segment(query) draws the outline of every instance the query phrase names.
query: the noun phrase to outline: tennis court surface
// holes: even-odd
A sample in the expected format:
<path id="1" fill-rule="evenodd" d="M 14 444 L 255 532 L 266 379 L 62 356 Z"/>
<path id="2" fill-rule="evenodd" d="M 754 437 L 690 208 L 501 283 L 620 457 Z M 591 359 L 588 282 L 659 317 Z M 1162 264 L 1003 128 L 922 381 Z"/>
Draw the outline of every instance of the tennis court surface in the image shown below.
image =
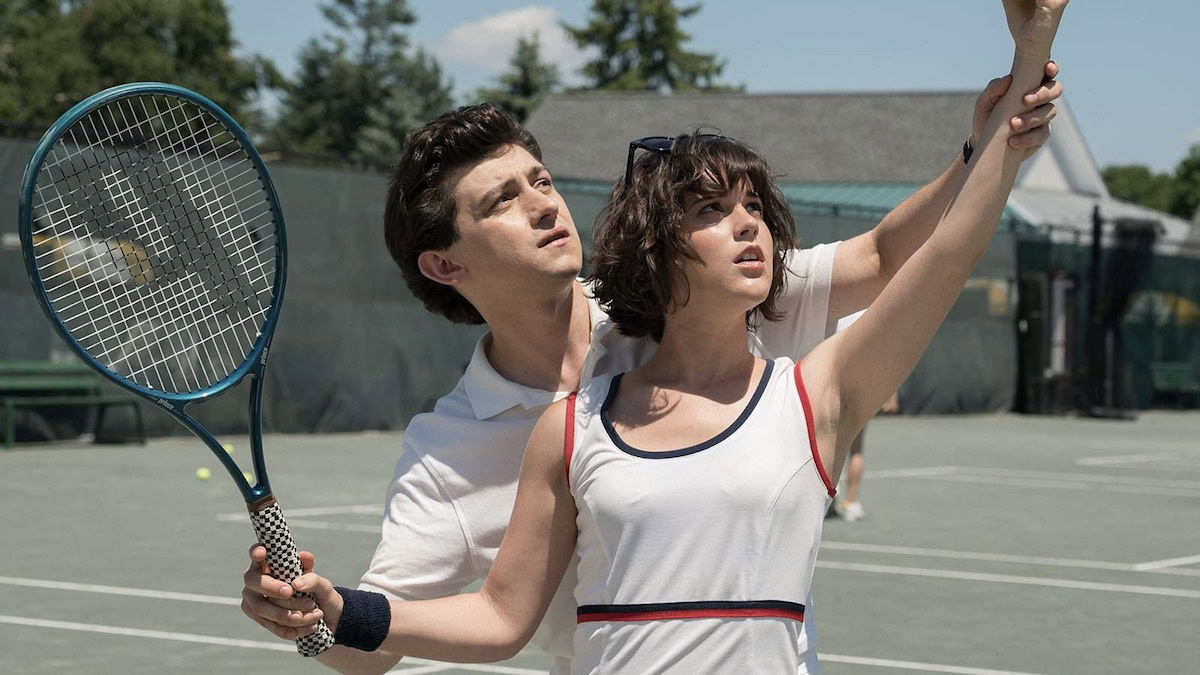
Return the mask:
<path id="1" fill-rule="evenodd" d="M 813 616 L 826 673 L 1100 674 L 1196 672 L 1200 648 L 1200 414 L 1153 412 L 1129 422 L 1011 416 L 891 418 L 874 421 L 867 431 L 866 521 L 827 521 L 815 583 Z M 153 441 L 147 446 L 27 446 L 0 456 L 0 673 L 114 673 L 328 672 L 245 619 L 238 608 L 241 578 L 252 537 L 239 494 L 198 441 L 185 437 Z M 400 433 L 314 436 L 269 435 L 265 440 L 274 488 L 300 546 L 316 552 L 318 570 L 342 585 L 354 585 L 377 542 L 382 497 L 402 442 Z M 395 673 L 544 673 L 547 660 L 531 648 L 504 665 L 466 666 L 404 660 Z M 245 460 L 245 437 L 226 437 L 240 460 Z M 207 482 L 195 478 L 201 465 L 214 470 Z"/>

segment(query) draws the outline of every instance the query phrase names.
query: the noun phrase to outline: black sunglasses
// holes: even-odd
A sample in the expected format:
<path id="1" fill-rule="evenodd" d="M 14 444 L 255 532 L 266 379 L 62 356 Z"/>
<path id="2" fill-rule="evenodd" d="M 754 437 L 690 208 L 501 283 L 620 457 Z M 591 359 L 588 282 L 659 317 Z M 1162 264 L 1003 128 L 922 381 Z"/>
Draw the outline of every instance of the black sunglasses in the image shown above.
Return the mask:
<path id="1" fill-rule="evenodd" d="M 641 149 L 660 154 L 667 154 L 671 152 L 676 137 L 656 136 L 650 136 L 630 141 L 625 173 L 625 188 L 628 189 L 632 181 L 632 171 L 636 150 Z M 698 134 L 693 137 L 704 142 L 725 138 L 725 136 L 718 134 Z"/>

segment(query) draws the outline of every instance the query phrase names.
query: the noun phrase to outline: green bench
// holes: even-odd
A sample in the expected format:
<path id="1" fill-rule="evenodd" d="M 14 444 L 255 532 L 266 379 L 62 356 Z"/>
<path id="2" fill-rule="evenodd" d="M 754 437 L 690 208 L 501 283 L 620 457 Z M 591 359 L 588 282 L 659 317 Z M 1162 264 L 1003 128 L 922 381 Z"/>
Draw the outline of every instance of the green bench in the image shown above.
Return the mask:
<path id="1" fill-rule="evenodd" d="M 1180 399 L 1189 397 L 1195 400 L 1200 394 L 1200 383 L 1197 379 L 1195 369 L 1190 362 L 1152 362 L 1150 366 L 1152 385 L 1155 393 L 1169 394 Z"/>
<path id="2" fill-rule="evenodd" d="M 98 439 L 107 409 L 112 406 L 132 406 L 138 437 L 144 445 L 146 437 L 142 411 L 136 400 L 128 394 L 106 391 L 103 378 L 83 363 L 56 363 L 45 361 L 0 361 L 0 403 L 4 416 L 4 448 L 11 449 L 15 441 L 16 409 L 67 406 L 89 406 L 97 409 L 91 432 L 94 439 Z"/>

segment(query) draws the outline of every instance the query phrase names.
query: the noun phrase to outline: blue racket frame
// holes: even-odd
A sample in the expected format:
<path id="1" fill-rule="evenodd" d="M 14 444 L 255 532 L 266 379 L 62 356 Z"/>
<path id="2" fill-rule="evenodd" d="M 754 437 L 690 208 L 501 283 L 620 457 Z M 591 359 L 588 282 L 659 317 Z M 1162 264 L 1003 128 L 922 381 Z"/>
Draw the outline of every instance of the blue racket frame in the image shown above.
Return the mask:
<path id="1" fill-rule="evenodd" d="M 234 480 L 249 505 L 272 496 L 263 456 L 261 433 L 261 398 L 265 368 L 270 344 L 282 305 L 286 279 L 287 248 L 283 215 L 273 183 L 264 163 L 247 134 L 233 118 L 208 98 L 180 86 L 158 82 L 140 82 L 115 86 L 90 96 L 71 108 L 50 127 L 40 140 L 23 174 L 18 210 L 18 230 L 27 271 L 40 305 L 58 334 L 82 360 L 112 383 L 160 406 L 201 439 L 221 462 Z M 42 164 L 47 154 L 73 124 L 97 108 L 120 98 L 154 94 L 165 94 L 188 100 L 214 116 L 235 136 L 260 175 L 275 223 L 275 276 L 272 289 L 273 301 L 260 329 L 260 334 L 246 358 L 231 374 L 207 388 L 183 394 L 163 392 L 147 388 L 115 374 L 94 358 L 76 341 L 54 311 L 47 293 L 40 280 L 33 243 L 33 194 Z M 186 406 L 210 399 L 236 386 L 248 375 L 252 378 L 250 401 L 250 435 L 255 484 L 250 486 L 239 466 L 225 450 L 221 443 L 185 411 Z"/>

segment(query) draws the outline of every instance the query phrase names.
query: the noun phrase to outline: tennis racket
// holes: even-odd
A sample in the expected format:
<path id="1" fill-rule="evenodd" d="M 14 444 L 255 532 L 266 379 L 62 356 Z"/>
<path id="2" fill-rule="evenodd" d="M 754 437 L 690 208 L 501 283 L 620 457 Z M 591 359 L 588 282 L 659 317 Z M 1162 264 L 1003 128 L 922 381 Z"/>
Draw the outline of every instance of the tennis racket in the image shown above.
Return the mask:
<path id="1" fill-rule="evenodd" d="M 269 346 L 282 304 L 286 273 L 286 244 L 282 212 L 266 168 L 245 132 L 229 115 L 203 96 L 177 86 L 160 83 L 133 83 L 110 88 L 80 102 L 59 118 L 41 139 L 23 175 L 19 206 L 19 232 L 26 268 L 39 302 L 58 333 L 81 359 L 113 383 L 158 405 L 200 438 L 228 471 L 244 497 L 259 541 L 265 546 L 272 576 L 288 583 L 302 572 L 297 550 L 269 484 L 261 439 L 261 395 Z M 188 405 L 211 399 L 249 376 L 251 382 L 249 408 L 253 485 L 213 435 L 186 411 Z M 334 643 L 323 621 L 316 633 L 296 640 L 300 654 L 317 655 Z"/>

